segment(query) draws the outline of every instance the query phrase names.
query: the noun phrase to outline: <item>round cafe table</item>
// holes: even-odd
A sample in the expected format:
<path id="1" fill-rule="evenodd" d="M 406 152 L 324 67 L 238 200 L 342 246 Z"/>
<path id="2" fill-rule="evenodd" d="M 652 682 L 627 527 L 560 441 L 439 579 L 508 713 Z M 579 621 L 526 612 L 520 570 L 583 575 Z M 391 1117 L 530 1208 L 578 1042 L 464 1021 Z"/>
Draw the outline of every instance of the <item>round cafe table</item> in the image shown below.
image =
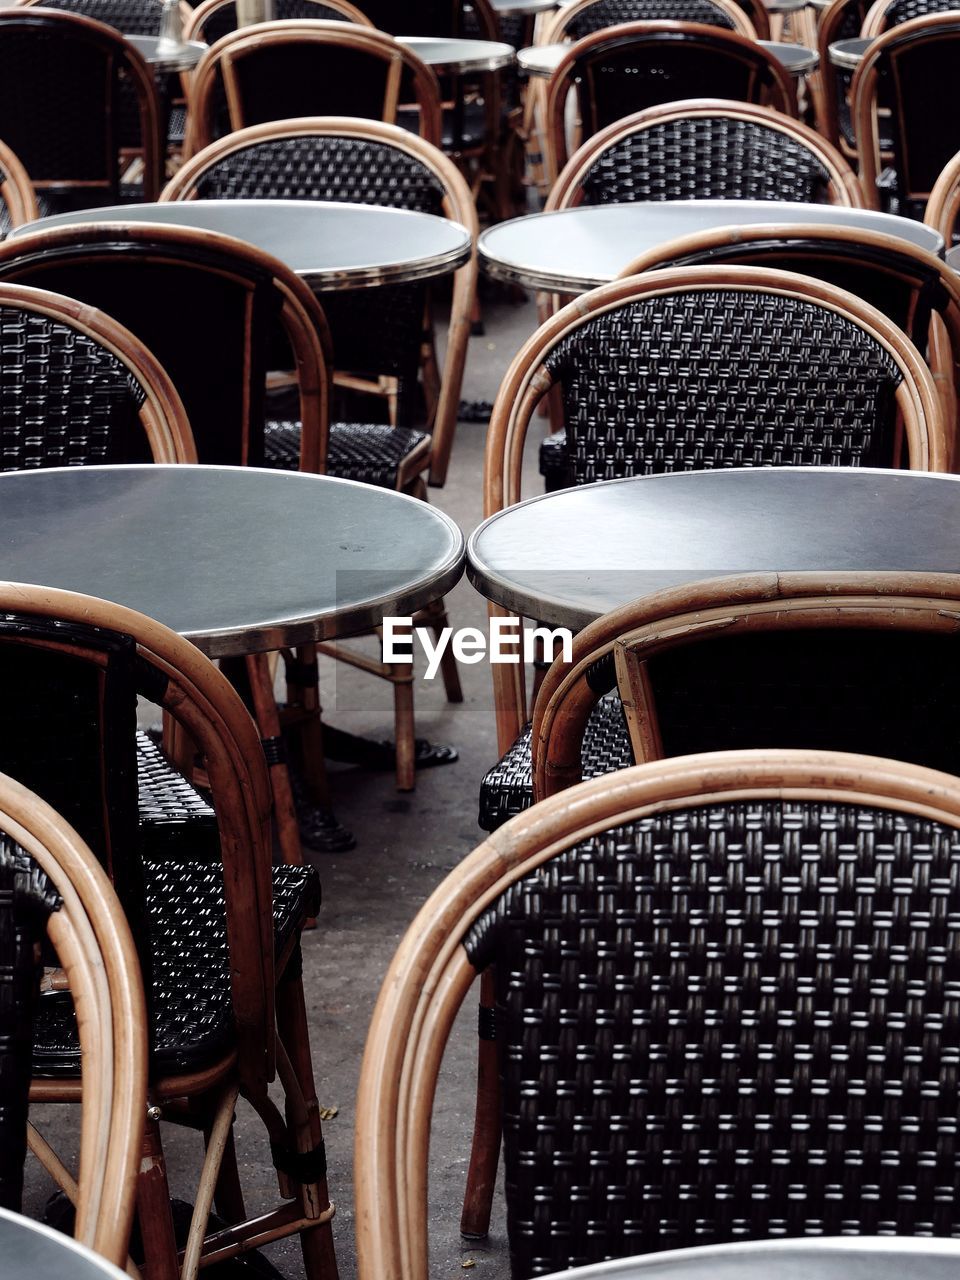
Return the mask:
<path id="1" fill-rule="evenodd" d="M 516 56 L 519 68 L 529 76 L 548 78 L 556 69 L 564 55 L 571 48 L 570 44 L 556 43 L 529 46 L 519 50 Z M 799 76 L 816 69 L 819 62 L 819 55 L 815 50 L 791 43 L 775 41 L 757 41 L 775 56 L 791 74 Z M 808 0 L 800 0 L 798 5 L 789 0 L 793 8 L 803 8 Z"/>
<path id="2" fill-rule="evenodd" d="M 960 1261 L 960 1243 L 954 1240 L 900 1237 L 825 1237 L 782 1240 L 756 1241 L 673 1250 L 592 1265 L 554 1274 L 546 1280 L 898 1280 L 906 1272 L 917 1280 L 952 1280 Z"/>
<path id="3" fill-rule="evenodd" d="M 455 75 L 489 73 L 504 69 L 514 63 L 516 56 L 513 46 L 506 43 L 475 39 L 450 39 L 409 37 L 399 36 L 398 42 L 406 47 L 437 73 Z"/>
<path id="4" fill-rule="evenodd" d="M 830 61 L 832 65 L 848 70 L 856 70 L 868 48 L 873 42 L 873 38 L 856 37 L 837 41 L 830 45 L 828 51 Z"/>
<path id="5" fill-rule="evenodd" d="M 558 7 L 559 0 L 490 0 L 491 6 L 497 16 L 520 16 L 533 15 L 551 10 Z"/>
<path id="6" fill-rule="evenodd" d="M 821 204 L 807 204 L 777 201 L 693 200 L 583 206 L 511 219 L 483 231 L 477 244 L 481 268 L 491 277 L 528 288 L 576 294 L 611 281 L 641 254 L 682 236 L 717 228 L 779 224 L 828 225 L 885 232 L 940 255 L 943 251 L 943 238 L 933 229 L 911 219 L 878 212 Z"/>
<path id="7" fill-rule="evenodd" d="M 278 258 L 318 290 L 333 291 L 409 282 L 449 274 L 469 258 L 472 246 L 470 232 L 459 224 L 431 214 L 373 206 L 312 201 L 240 200 L 197 200 L 112 206 L 49 216 L 19 227 L 13 234 L 20 236 L 61 226 L 95 222 L 155 223 L 194 227 L 243 239 Z"/>
<path id="8" fill-rule="evenodd" d="M 141 53 L 147 63 L 160 72 L 173 74 L 193 70 L 208 47 L 205 43 L 196 41 L 184 42 L 174 49 L 166 50 L 161 47 L 159 37 L 153 36 L 129 35 L 124 34 L 124 39 Z"/>
<path id="9" fill-rule="evenodd" d="M 0 1207 L 0 1272 L 6 1280 L 124 1280 L 125 1274 L 105 1259 L 52 1228 Z"/>

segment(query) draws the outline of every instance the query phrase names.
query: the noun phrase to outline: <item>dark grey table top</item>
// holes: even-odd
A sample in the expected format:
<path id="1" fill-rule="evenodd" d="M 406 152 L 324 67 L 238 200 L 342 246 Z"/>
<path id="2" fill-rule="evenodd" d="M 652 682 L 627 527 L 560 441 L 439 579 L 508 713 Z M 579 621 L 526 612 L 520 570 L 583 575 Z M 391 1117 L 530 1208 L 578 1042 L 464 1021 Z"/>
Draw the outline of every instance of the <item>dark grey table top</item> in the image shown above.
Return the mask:
<path id="1" fill-rule="evenodd" d="M 95 222 L 160 223 L 195 227 L 244 239 L 279 259 L 314 286 L 329 291 L 412 281 L 450 273 L 470 257 L 471 236 L 465 227 L 441 217 L 418 212 L 355 204 L 284 200 L 195 200 L 115 206 L 48 216 L 17 229 L 18 236 L 66 225 Z"/>
<path id="2" fill-rule="evenodd" d="M 682 473 L 604 482 L 532 498 L 491 517 L 476 529 L 468 541 L 468 577 L 484 596 L 515 613 L 578 630 L 598 616 L 641 596 L 701 578 L 751 572 L 830 570 L 960 572 L 960 477 L 864 469 L 771 468 Z"/>
<path id="3" fill-rule="evenodd" d="M 960 272 L 960 244 L 947 252 L 946 259 L 947 264 L 954 270 Z"/>
<path id="4" fill-rule="evenodd" d="M 837 41 L 831 44 L 828 50 L 830 61 L 833 65 L 851 70 L 855 70 L 859 65 L 867 49 L 873 42 L 873 38 L 857 37 Z"/>
<path id="5" fill-rule="evenodd" d="M 407 616 L 449 589 L 463 573 L 464 539 L 450 518 L 426 503 L 389 490 L 334 478 L 249 468 L 143 465 L 54 469 L 0 474 L 0 579 L 63 588 L 103 598 L 143 612 L 179 632 L 212 657 L 263 651 L 367 629 L 387 615 Z"/>
<path id="6" fill-rule="evenodd" d="M 548 11 L 558 7 L 558 0 L 491 0 L 491 5 L 495 13 L 506 16 L 527 15 Z"/>
<path id="7" fill-rule="evenodd" d="M 475 39 L 449 39 L 401 36 L 396 39 L 439 74 L 457 74 L 491 72 L 503 69 L 513 64 L 516 58 L 515 49 L 507 43 Z"/>
<path id="8" fill-rule="evenodd" d="M 150 65 L 163 72 L 174 73 L 188 71 L 194 68 L 208 47 L 205 43 L 196 41 L 183 42 L 172 49 L 165 49 L 161 46 L 159 36 L 125 35 L 125 40 L 136 48 Z"/>
<path id="9" fill-rule="evenodd" d="M 124 1273 L 105 1260 L 59 1232 L 4 1209 L 0 1209 L 0 1272 L 5 1280 L 114 1280 L 125 1280 Z"/>
<path id="10" fill-rule="evenodd" d="M 682 236 L 717 228 L 765 225 L 830 225 L 872 230 L 892 235 L 938 254 L 943 252 L 943 238 L 931 228 L 907 218 L 872 211 L 828 205 L 770 201 L 719 200 L 691 200 L 582 206 L 553 212 L 533 214 L 505 221 L 482 232 L 478 242 L 479 261 L 487 275 L 529 288 L 578 293 L 614 279 L 638 256 Z"/>
<path id="11" fill-rule="evenodd" d="M 758 1241 L 675 1250 L 608 1262 L 554 1274 L 548 1280 L 899 1280 L 907 1272 L 913 1280 L 952 1280 L 960 1263 L 960 1241 L 946 1239 L 825 1237 L 790 1240 Z"/>

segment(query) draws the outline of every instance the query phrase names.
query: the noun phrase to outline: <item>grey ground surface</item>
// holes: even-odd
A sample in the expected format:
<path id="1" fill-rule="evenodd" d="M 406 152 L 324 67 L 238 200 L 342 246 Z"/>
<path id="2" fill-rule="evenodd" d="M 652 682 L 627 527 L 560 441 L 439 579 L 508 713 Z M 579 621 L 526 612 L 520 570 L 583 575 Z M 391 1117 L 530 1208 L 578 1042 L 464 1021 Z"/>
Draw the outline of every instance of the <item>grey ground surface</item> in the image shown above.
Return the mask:
<path id="1" fill-rule="evenodd" d="M 417 735 L 459 747 L 459 763 L 419 773 L 415 793 L 398 794 L 391 774 L 370 774 L 345 766 L 330 766 L 337 816 L 357 835 L 357 848 L 343 855 L 309 854 L 322 874 L 323 904 L 316 930 L 303 936 L 304 979 L 320 1105 L 338 1110 L 324 1126 L 331 1195 L 336 1203 L 335 1236 L 341 1277 L 356 1276 L 352 1178 L 356 1086 L 368 1022 L 383 974 L 403 933 L 433 888 L 481 840 L 476 818 L 479 781 L 496 756 L 490 671 L 486 663 L 461 668 L 464 703 L 446 704 L 441 680 L 416 684 Z M 457 1230 L 473 1119 L 476 1001 L 471 998 L 453 1034 L 440 1082 L 431 1153 L 431 1278 L 470 1276 L 480 1280 L 499 1280 L 508 1276 L 502 1203 L 496 1203 L 490 1239 L 481 1246 L 467 1248 Z M 501 296 L 484 301 L 485 334 L 471 338 L 463 394 L 467 400 L 492 400 L 509 361 L 537 324 L 533 299 L 514 303 Z M 326 660 L 322 672 L 324 717 L 339 727 L 378 738 L 392 737 L 392 696 L 388 684 Z M 459 426 L 448 483 L 443 490 L 430 490 L 430 500 L 454 517 L 467 535 L 480 520 L 484 425 L 463 423 Z M 250 1212 L 270 1207 L 276 1188 L 262 1127 L 243 1104 L 237 1119 L 237 1144 Z M 198 1136 L 165 1125 L 164 1136 L 174 1196 L 193 1202 L 192 1177 L 201 1148 Z M 452 626 L 486 626 L 485 602 L 464 579 L 447 600 Z M 41 1128 L 71 1151 L 75 1108 L 35 1107 L 31 1113 Z M 290 1280 L 305 1274 L 295 1238 L 266 1250 L 271 1262 Z M 52 1187 L 28 1159 L 25 1211 L 38 1216 Z"/>

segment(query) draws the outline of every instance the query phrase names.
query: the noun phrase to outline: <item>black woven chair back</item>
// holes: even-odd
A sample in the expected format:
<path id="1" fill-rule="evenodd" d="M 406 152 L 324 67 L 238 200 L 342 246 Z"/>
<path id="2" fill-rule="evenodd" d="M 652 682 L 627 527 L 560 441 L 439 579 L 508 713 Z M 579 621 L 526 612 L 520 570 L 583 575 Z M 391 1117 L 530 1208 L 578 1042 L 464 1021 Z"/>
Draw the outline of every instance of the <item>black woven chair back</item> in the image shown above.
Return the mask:
<path id="1" fill-rule="evenodd" d="M 417 0 L 400 4 L 393 0 L 363 0 L 359 7 L 378 29 L 395 36 L 407 36 L 449 38 L 466 34 L 465 27 L 466 18 L 463 0 Z"/>
<path id="2" fill-rule="evenodd" d="M 625 36 L 582 54 L 577 60 L 575 71 L 584 138 L 614 122 L 647 107 L 688 98 L 707 97 L 761 103 L 776 81 L 761 48 L 744 46 L 734 47 L 704 32 L 661 31 Z"/>
<path id="3" fill-rule="evenodd" d="M 827 201 L 830 175 L 818 157 L 798 139 L 755 121 L 723 116 L 698 116 L 649 125 L 623 138 L 599 154 L 582 180 L 583 204 L 682 199 L 758 199 L 818 203 Z"/>
<path id="4" fill-rule="evenodd" d="M 879 89 L 882 101 L 890 106 L 891 140 L 902 212 L 921 213 L 925 200 L 941 171 L 960 148 L 960 114 L 956 110 L 951 78 L 955 74 L 960 56 L 960 21 L 945 20 L 936 33 L 915 33 L 887 52 L 881 64 Z"/>
<path id="5" fill-rule="evenodd" d="M 342 22 L 350 20 L 342 12 L 323 4 L 322 0 L 273 0 L 273 20 L 307 19 Z M 213 10 L 195 33 L 196 38 L 212 45 L 223 36 L 238 29 L 236 0 L 229 1 Z"/>
<path id="6" fill-rule="evenodd" d="M 42 315 L 3 305 L 0 309 L 0 471 L 149 459 L 149 450 L 137 414 L 146 397 L 143 389 L 115 356 L 86 335 Z"/>
<path id="7" fill-rule="evenodd" d="M 415 156 L 390 144 L 356 137 L 311 133 L 293 137 L 269 139 L 230 152 L 203 171 L 194 184 L 199 199 L 309 199 L 379 205 L 442 216 L 444 189 L 436 174 Z M 392 375 L 400 377 L 407 388 L 415 385 L 418 374 L 426 293 L 424 283 L 324 294 L 321 301 L 332 333 L 336 366 L 362 376 Z M 401 416 L 410 419 L 409 396 L 401 396 Z"/>
<path id="8" fill-rule="evenodd" d="M 477 970 L 495 964 L 503 1086 L 505 1182 L 512 1267 L 517 1280 L 615 1257 L 735 1239 L 853 1234 L 956 1235 L 960 1227 L 957 1132 L 960 1025 L 955 1008 L 960 958 L 955 936 L 960 832 L 919 817 L 831 801 L 726 803 L 661 812 L 589 838 L 524 877 L 479 917 L 464 942 Z"/>
<path id="9" fill-rule="evenodd" d="M 708 0 L 598 0 L 575 16 L 565 30 L 572 39 L 579 39 L 596 31 L 627 22 L 677 20 L 717 26 L 733 30 L 734 24 L 724 9 Z"/>
<path id="10" fill-rule="evenodd" d="M 729 466 L 786 465 L 891 465 L 899 368 L 877 342 L 851 322 L 806 300 L 753 291 L 712 290 L 674 293 L 633 301 L 591 318 L 561 340 L 543 361 L 563 395 L 569 457 L 575 484 L 632 475 Z"/>
<path id="11" fill-rule="evenodd" d="M 925 16 L 930 14 L 956 10 L 956 2 L 951 3 L 950 0 L 893 0 L 884 13 L 886 28 L 899 25 L 914 18 Z"/>
<path id="12" fill-rule="evenodd" d="M 194 435 L 200 462 L 227 465 L 262 465 L 265 409 L 265 381 L 268 367 L 291 368 L 289 353 L 270 358 L 282 341 L 280 322 L 281 298 L 269 271 L 210 244 L 179 249 L 163 239 L 130 241 L 119 232 L 115 240 L 77 242 L 56 251 L 32 249 L 28 240 L 18 245 L 16 255 L 0 260 L 0 279 L 50 289 L 98 307 L 132 331 L 164 366 L 182 398 Z"/>
<path id="13" fill-rule="evenodd" d="M 67 14 L 56 15 L 27 7 L 0 14 L 0 112 L 5 140 L 20 157 L 35 184 L 54 188 L 62 204 L 83 207 L 117 203 L 121 200 L 120 146 L 143 146 L 145 125 L 139 109 L 130 110 L 138 98 L 123 68 L 123 43 L 119 34 L 69 21 Z"/>
<path id="14" fill-rule="evenodd" d="M 38 1000 L 41 969 L 37 957 L 37 949 L 44 937 L 46 917 L 60 905 L 58 896 L 33 860 L 4 834 L 0 838 L 0 1083 L 0 1207 L 16 1212 L 21 1210 L 24 1162 L 27 1148 L 27 1120 L 34 1019 Z"/>
<path id="15" fill-rule="evenodd" d="M 160 19 L 162 4 L 161 0 L 43 0 L 42 8 L 81 14 L 101 22 L 127 35 L 150 36 L 159 36 Z"/>

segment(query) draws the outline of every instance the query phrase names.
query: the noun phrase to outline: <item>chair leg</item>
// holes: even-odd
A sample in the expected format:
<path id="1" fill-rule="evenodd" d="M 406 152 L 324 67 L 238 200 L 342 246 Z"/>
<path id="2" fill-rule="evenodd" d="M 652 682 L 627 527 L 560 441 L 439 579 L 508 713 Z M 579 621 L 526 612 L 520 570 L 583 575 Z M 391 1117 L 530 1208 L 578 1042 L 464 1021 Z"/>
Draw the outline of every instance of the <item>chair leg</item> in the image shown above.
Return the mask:
<path id="1" fill-rule="evenodd" d="M 401 791 L 413 791 L 415 787 L 415 729 L 413 676 L 410 667 L 392 667 L 392 681 L 394 693 L 396 767 L 396 788 Z"/>
<path id="2" fill-rule="evenodd" d="M 256 720 L 267 757 L 274 800 L 274 809 L 279 841 L 284 864 L 300 866 L 304 864 L 299 835 L 299 828 L 287 765 L 283 750 L 280 724 L 267 655 L 257 654 L 245 659 Z"/>
<path id="3" fill-rule="evenodd" d="M 217 1212 L 226 1222 L 232 1224 L 244 1221 L 246 1214 L 238 1166 L 233 1132 L 231 1131 L 225 1145 L 217 1178 L 214 1201 Z M 209 1141 L 209 1126 L 205 1131 L 205 1142 Z"/>
<path id="4" fill-rule="evenodd" d="M 141 1164 L 137 1184 L 138 1219 L 145 1261 L 143 1271 L 145 1280 L 178 1280 L 179 1272 L 178 1256 L 163 1149 L 157 1120 L 148 1116 L 144 1129 Z"/>
<path id="5" fill-rule="evenodd" d="M 495 997 L 494 970 L 489 966 L 481 976 L 477 1092 L 474 1132 L 460 1227 L 462 1235 L 476 1240 L 488 1235 L 501 1141 L 501 1088 L 497 1047 L 492 1025 Z"/>

